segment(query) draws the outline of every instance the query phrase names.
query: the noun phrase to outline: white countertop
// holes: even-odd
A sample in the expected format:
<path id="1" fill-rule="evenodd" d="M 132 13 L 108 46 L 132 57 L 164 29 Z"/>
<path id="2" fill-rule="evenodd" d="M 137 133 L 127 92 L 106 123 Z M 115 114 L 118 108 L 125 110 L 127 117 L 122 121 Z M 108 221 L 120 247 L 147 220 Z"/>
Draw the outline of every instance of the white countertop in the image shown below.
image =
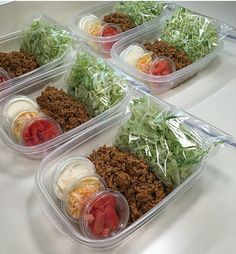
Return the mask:
<path id="1" fill-rule="evenodd" d="M 34 173 L 40 161 L 33 161 L 14 153 L 5 145 L 0 142 L 0 207 L 1 211 L 0 226 L 0 254 L 32 253 L 57 254 L 67 253 L 71 254 L 80 253 L 109 253 L 120 254 L 127 253 L 196 254 L 208 254 L 236 253 L 236 246 L 234 242 L 236 234 L 236 204 L 235 200 L 236 186 L 236 150 L 228 148 L 222 150 L 209 163 L 198 181 L 159 216 L 154 220 L 135 233 L 121 245 L 108 251 L 100 251 L 92 250 L 68 240 L 52 226 L 44 215 L 34 193 Z M 171 103 L 181 107 L 236 137 L 236 119 L 235 115 L 236 105 L 236 43 L 225 41 L 225 46 L 222 52 L 207 68 L 185 83 L 160 97 Z M 17 2 L 0 6 L 0 20 L 1 24 L 0 35 L 17 29 L 24 18 L 30 15 L 37 10 L 42 10 L 56 18 L 65 18 L 68 14 L 93 2 L 82 2 L 53 3 L 41 2 L 35 3 L 29 2 L 21 3 Z M 190 3 L 185 2 L 182 4 L 198 11 L 204 11 L 205 14 L 217 17 L 236 26 L 236 2 L 211 2 L 202 3 L 198 2 Z"/>

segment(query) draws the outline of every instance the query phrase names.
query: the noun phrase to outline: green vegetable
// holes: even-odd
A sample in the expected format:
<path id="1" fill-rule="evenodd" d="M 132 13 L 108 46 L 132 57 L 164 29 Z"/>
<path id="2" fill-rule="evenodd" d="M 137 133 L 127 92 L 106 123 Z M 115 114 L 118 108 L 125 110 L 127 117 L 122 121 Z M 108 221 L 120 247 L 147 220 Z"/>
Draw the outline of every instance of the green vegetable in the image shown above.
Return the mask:
<path id="1" fill-rule="evenodd" d="M 164 9 L 164 5 L 155 1 L 126 1 L 124 2 L 119 2 L 115 7 L 115 12 L 117 12 L 129 15 L 129 17 L 133 20 L 136 25 L 140 25 L 154 18 L 162 13 Z"/>
<path id="2" fill-rule="evenodd" d="M 143 159 L 148 163 L 150 168 L 163 183 L 170 187 L 174 187 L 178 185 L 196 169 L 203 161 L 208 151 L 208 149 L 199 135 L 183 123 L 185 116 L 171 112 L 170 109 L 164 110 L 158 109 L 157 105 L 150 101 L 147 96 L 134 100 L 131 105 L 131 116 L 125 125 L 121 128 L 117 137 L 116 136 L 115 144 L 118 148 L 124 151 L 127 151 Z"/>
<path id="3" fill-rule="evenodd" d="M 167 23 L 163 30 L 162 40 L 163 40 L 175 46 L 184 50 L 188 55 L 193 62 L 205 56 L 214 50 L 217 45 L 218 41 L 218 33 L 217 29 L 209 18 L 199 15 L 195 14 L 188 10 L 184 8 L 178 7 L 175 11 L 171 19 Z"/>
<path id="4" fill-rule="evenodd" d="M 102 59 L 92 56 L 86 52 L 81 51 L 78 55 L 75 63 L 69 75 L 68 80 L 68 93 L 85 104 L 86 107 L 91 116 L 95 117 L 96 116 L 107 110 L 122 100 L 125 95 L 125 88 L 127 84 L 122 78 L 109 68 L 106 65 Z"/>
<path id="5" fill-rule="evenodd" d="M 37 61 L 40 66 L 46 64 L 55 59 L 63 55 L 67 49 L 72 43 L 72 39 L 68 32 L 54 25 L 42 20 L 34 20 L 29 28 L 23 31 L 23 40 L 21 46 L 27 53 L 36 57 Z"/>

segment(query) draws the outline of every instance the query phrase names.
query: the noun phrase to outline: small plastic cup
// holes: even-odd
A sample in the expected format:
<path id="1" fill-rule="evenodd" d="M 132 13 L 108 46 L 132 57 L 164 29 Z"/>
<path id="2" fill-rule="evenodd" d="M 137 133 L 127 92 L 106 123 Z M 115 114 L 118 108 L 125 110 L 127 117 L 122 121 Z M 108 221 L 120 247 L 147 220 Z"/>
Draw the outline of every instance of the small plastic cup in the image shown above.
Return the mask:
<path id="1" fill-rule="evenodd" d="M 166 57 L 159 57 L 154 60 L 150 68 L 149 73 L 149 74 L 157 76 L 161 76 L 170 74 L 176 71 L 176 67 L 174 63 L 170 58 Z"/>
<path id="2" fill-rule="evenodd" d="M 86 13 L 88 14 L 84 14 L 79 20 L 78 24 L 79 28 L 80 28 L 85 31 L 89 31 L 88 30 L 91 24 L 95 21 L 100 21 L 98 17 L 91 13 Z"/>
<path id="3" fill-rule="evenodd" d="M 146 53 L 146 50 L 143 45 L 139 44 L 133 44 L 131 45 L 125 49 L 120 53 L 120 57 L 127 63 L 134 67 L 137 65 L 137 61 L 139 57 L 145 53 Z"/>
<path id="4" fill-rule="evenodd" d="M 93 14 L 89 13 L 84 15 L 79 19 L 78 26 L 83 30 L 90 34 L 95 36 L 99 36 L 100 31 L 102 27 L 102 23 L 100 19 L 96 16 Z"/>
<path id="5" fill-rule="evenodd" d="M 0 86 L 1 84 L 2 83 L 12 78 L 10 76 L 7 72 L 8 71 L 6 71 L 2 68 L 0 66 Z"/>
<path id="6" fill-rule="evenodd" d="M 89 200 L 94 195 L 98 192 L 102 191 L 106 188 L 106 184 L 104 180 L 100 176 L 96 174 L 91 174 L 93 175 L 86 176 L 76 180 L 71 183 L 65 191 L 63 196 L 62 209 L 66 215 L 70 220 L 74 222 L 79 223 L 80 219 L 81 219 L 83 210 Z"/>
<path id="7" fill-rule="evenodd" d="M 28 122 L 27 122 L 22 131 L 20 137 L 20 143 L 21 145 L 30 146 L 38 145 L 48 141 L 62 134 L 62 130 L 60 127 L 52 118 L 48 117 L 34 117 Z"/>
<path id="8" fill-rule="evenodd" d="M 150 69 L 152 65 L 153 59 L 153 53 L 149 52 L 147 52 L 143 54 L 137 59 L 136 68 L 145 73 L 149 73 Z"/>
<path id="9" fill-rule="evenodd" d="M 70 184 L 75 180 L 95 173 L 96 170 L 94 165 L 89 159 L 79 156 L 81 157 L 74 157 L 67 159 L 60 163 L 60 165 L 59 165 L 53 181 L 53 189 L 56 196 L 61 200 L 62 200 L 65 191 Z"/>
<path id="10" fill-rule="evenodd" d="M 122 32 L 121 28 L 118 25 L 110 23 L 106 23 L 108 24 L 103 25 L 100 31 L 99 36 L 104 37 L 109 37 L 114 36 Z M 111 49 L 114 43 L 116 43 L 116 40 L 114 40 L 107 42 L 103 42 L 102 45 L 103 49 L 106 50 L 106 51 Z"/>
<path id="11" fill-rule="evenodd" d="M 2 118 L 5 122 L 6 119 L 12 119 L 20 110 L 31 109 L 38 109 L 39 106 L 38 105 L 34 99 L 28 96 L 20 95 L 16 95 L 11 97 L 6 101 L 5 101 L 2 107 Z"/>
<path id="12" fill-rule="evenodd" d="M 120 232 L 126 227 L 129 217 L 129 206 L 124 196 L 119 192 L 108 189 L 98 193 L 92 197 L 84 208 L 80 225 L 82 233 L 86 236 L 92 239 L 101 239 L 108 238 L 114 236 Z"/>
<path id="13" fill-rule="evenodd" d="M 27 122 L 31 120 L 33 118 L 40 115 L 40 113 L 38 110 L 34 109 L 29 109 L 27 110 L 23 110 L 17 113 L 15 117 L 13 119 L 11 125 L 11 134 L 14 139 L 18 142 L 19 142 L 21 133 L 23 129 Z"/>

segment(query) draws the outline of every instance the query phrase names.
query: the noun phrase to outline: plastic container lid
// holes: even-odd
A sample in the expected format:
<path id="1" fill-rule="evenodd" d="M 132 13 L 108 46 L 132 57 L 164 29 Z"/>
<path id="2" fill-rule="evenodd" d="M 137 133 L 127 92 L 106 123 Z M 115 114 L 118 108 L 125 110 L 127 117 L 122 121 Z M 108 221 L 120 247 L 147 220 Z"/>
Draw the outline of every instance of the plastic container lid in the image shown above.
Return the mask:
<path id="1" fill-rule="evenodd" d="M 98 175 L 94 174 L 93 174 L 76 180 L 72 182 L 70 186 L 65 190 L 63 197 L 62 208 L 65 213 L 69 219 L 75 222 L 79 222 L 80 219 L 82 215 L 83 210 L 87 203 L 89 199 L 94 196 L 94 194 L 101 191 L 105 189 L 106 185 L 105 181 Z"/>
<path id="2" fill-rule="evenodd" d="M 0 67 L 0 86 L 1 84 L 2 83 L 12 78 L 10 76 L 3 68 Z"/>
<path id="3" fill-rule="evenodd" d="M 126 62 L 131 65 L 135 67 L 137 63 L 138 58 L 143 54 L 147 51 L 146 50 L 142 45 L 138 44 L 132 44 L 121 52 L 120 57 Z"/>
<path id="4" fill-rule="evenodd" d="M 155 59 L 152 64 L 149 71 L 149 74 L 157 76 L 161 76 L 170 74 L 175 71 L 176 71 L 176 67 L 174 63 L 170 58 L 166 57 L 160 57 L 156 59 Z"/>
<path id="5" fill-rule="evenodd" d="M 96 171 L 94 164 L 88 159 L 84 157 L 73 157 L 63 161 L 58 167 L 58 169 L 54 178 L 53 187 L 54 192 L 57 197 L 62 200 L 64 192 L 69 185 L 75 180 L 92 174 Z"/>
<path id="6" fill-rule="evenodd" d="M 129 207 L 127 201 L 123 195 L 119 192 L 107 189 L 107 190 L 98 193 L 92 198 L 89 201 L 84 209 L 82 216 L 80 227 L 83 234 L 90 238 L 94 239 L 98 239 L 107 238 L 113 236 L 117 234 L 124 229 L 127 224 L 129 217 Z"/>
<path id="7" fill-rule="evenodd" d="M 62 133 L 62 131 L 60 127 L 52 118 L 48 117 L 34 117 L 25 125 L 21 133 L 20 138 L 20 142 L 22 145 L 31 146 L 41 144 L 58 136 Z"/>
<path id="8" fill-rule="evenodd" d="M 36 110 L 32 109 L 34 110 L 29 109 L 31 110 L 24 110 L 20 112 L 18 112 L 16 116 L 13 120 L 11 124 L 11 133 L 14 139 L 18 141 L 19 143 L 21 133 L 23 129 L 27 122 L 31 120 L 33 118 L 40 115 L 40 112 Z"/>
<path id="9" fill-rule="evenodd" d="M 32 97 L 21 95 L 15 95 L 17 96 L 10 97 L 4 104 L 2 108 L 2 117 L 3 121 L 6 121 L 8 119 L 13 119 L 16 114 L 21 110 L 30 109 L 35 110 L 33 109 L 38 109 L 38 105 Z"/>
<path id="10" fill-rule="evenodd" d="M 113 36 L 122 32 L 121 28 L 117 25 L 112 23 L 108 23 L 104 25 L 103 26 L 100 31 L 100 36 L 104 37 Z"/>

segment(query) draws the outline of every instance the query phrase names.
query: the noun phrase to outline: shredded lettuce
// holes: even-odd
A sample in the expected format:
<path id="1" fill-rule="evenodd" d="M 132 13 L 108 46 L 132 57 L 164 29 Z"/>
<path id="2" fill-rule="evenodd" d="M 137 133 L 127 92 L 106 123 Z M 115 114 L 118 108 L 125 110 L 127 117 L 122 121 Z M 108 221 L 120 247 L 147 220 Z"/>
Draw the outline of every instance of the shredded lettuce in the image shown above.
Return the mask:
<path id="1" fill-rule="evenodd" d="M 25 50 L 29 54 L 35 56 L 39 65 L 41 66 L 46 64 L 57 58 L 61 57 L 72 43 L 71 35 L 66 31 L 60 28 L 53 24 L 51 24 L 43 20 L 34 20 L 29 28 L 28 28 L 23 31 L 21 48 Z"/>
<path id="2" fill-rule="evenodd" d="M 85 51 L 80 51 L 70 73 L 67 81 L 68 83 L 68 93 L 72 96 L 84 103 L 90 115 L 94 117 L 109 109 L 119 102 L 124 98 L 125 94 L 125 90 L 127 83 L 121 76 L 117 74 L 108 67 L 101 58 L 97 58 L 91 55 Z"/>
<path id="3" fill-rule="evenodd" d="M 183 123 L 186 116 L 175 114 L 169 109 L 159 109 L 155 103 L 150 101 L 147 96 L 142 97 L 142 98 L 134 100 L 131 105 L 131 117 L 124 126 L 120 129 L 115 141 L 115 144 L 120 150 L 127 151 L 145 160 L 149 164 L 150 170 L 154 172 L 159 179 L 166 185 L 170 187 L 175 187 L 185 180 L 192 172 L 198 168 L 203 161 L 208 151 L 208 149 L 203 140 L 195 131 Z"/>
<path id="4" fill-rule="evenodd" d="M 209 18 L 193 13 L 191 11 L 181 7 L 176 8 L 172 17 L 166 24 L 163 30 L 163 34 L 161 37 L 161 39 L 174 46 L 182 49 L 187 53 L 193 63 L 194 62 L 212 52 L 217 45 L 219 36 L 217 28 L 213 24 L 213 20 Z"/>
<path id="5" fill-rule="evenodd" d="M 115 5 L 115 12 L 126 14 L 133 20 L 136 25 L 140 25 L 162 14 L 164 7 L 163 3 L 159 3 L 155 1 L 123 1 L 125 2 L 120 2 Z"/>

